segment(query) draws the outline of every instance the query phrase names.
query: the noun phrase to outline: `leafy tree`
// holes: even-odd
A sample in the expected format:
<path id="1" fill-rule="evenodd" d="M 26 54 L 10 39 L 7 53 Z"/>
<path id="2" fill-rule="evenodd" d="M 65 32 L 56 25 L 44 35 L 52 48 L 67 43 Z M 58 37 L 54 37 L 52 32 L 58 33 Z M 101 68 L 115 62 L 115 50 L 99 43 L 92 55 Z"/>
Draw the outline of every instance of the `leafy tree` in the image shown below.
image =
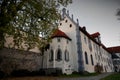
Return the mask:
<path id="1" fill-rule="evenodd" d="M 72 3 L 72 0 L 0 0 L 0 47 L 1 49 L 4 45 L 5 41 L 5 37 L 3 36 L 7 35 L 5 34 L 12 35 L 14 39 L 14 46 L 18 46 L 16 47 L 20 48 L 24 47 L 20 44 L 24 42 L 28 48 L 29 49 L 33 48 L 36 44 L 40 49 L 44 49 L 46 46 L 46 44 L 45 39 L 48 43 L 49 42 L 49 38 L 52 33 L 53 32 L 56 27 L 57 29 L 57 24 L 60 19 L 60 15 L 59 11 L 60 7 L 59 6 L 61 5 L 66 7 L 69 3 Z M 40 34 L 42 37 L 43 38 L 39 38 Z"/>
<path id="2" fill-rule="evenodd" d="M 117 12 L 117 14 L 115 15 L 119 16 L 118 20 L 120 20 L 120 9 L 118 9 Z"/>

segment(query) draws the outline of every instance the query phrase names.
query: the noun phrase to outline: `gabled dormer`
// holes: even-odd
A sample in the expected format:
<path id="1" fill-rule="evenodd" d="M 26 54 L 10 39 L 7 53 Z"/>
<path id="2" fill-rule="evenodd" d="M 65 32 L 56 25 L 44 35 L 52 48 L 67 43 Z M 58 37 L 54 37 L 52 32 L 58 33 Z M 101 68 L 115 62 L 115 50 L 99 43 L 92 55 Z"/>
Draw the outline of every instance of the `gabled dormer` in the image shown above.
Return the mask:
<path id="1" fill-rule="evenodd" d="M 95 39 L 98 43 L 101 43 L 101 40 L 100 33 L 98 32 L 91 34 L 91 37 Z"/>

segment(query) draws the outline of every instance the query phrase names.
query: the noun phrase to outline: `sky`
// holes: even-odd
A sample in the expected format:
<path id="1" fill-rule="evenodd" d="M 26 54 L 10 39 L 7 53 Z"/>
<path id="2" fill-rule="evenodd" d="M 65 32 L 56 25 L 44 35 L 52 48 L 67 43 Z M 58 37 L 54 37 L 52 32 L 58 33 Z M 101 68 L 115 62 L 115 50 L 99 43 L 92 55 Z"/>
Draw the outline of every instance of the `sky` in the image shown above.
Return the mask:
<path id="1" fill-rule="evenodd" d="M 101 35 L 101 40 L 103 44 L 107 47 L 118 46 L 120 46 L 120 20 L 116 19 L 118 18 L 116 15 L 117 9 L 120 8 L 120 0 L 73 0 L 73 3 L 67 6 L 67 10 L 69 10 L 69 14 L 74 16 L 74 18 L 75 22 L 78 17 L 80 26 L 86 26 L 86 30 L 91 34 L 97 32 L 99 32 Z"/>

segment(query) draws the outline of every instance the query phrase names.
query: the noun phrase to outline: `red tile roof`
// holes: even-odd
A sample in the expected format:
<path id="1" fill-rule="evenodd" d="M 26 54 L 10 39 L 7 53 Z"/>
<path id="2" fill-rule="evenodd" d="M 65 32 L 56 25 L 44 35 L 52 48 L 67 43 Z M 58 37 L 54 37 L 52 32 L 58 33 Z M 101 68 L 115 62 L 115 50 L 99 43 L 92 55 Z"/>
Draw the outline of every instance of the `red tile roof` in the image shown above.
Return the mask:
<path id="1" fill-rule="evenodd" d="M 58 37 L 63 37 L 67 39 L 71 40 L 65 33 L 58 29 L 54 32 L 54 33 L 51 38 Z"/>
<path id="2" fill-rule="evenodd" d="M 114 46 L 116 47 L 111 47 L 107 48 L 109 52 L 114 53 L 120 53 L 120 46 Z"/>
<path id="3" fill-rule="evenodd" d="M 97 32 L 90 35 L 92 36 L 90 37 L 94 38 L 98 37 L 100 34 L 101 33 Z"/>

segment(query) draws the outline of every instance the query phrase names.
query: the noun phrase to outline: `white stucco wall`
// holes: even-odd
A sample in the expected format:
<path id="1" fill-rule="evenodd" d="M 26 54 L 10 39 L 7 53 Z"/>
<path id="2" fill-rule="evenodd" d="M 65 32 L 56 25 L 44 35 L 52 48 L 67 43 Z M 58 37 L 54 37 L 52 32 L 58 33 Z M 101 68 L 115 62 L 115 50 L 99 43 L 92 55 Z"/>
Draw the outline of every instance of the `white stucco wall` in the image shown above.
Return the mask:
<path id="1" fill-rule="evenodd" d="M 61 68 L 63 72 L 64 73 L 71 74 L 73 69 L 73 57 L 71 47 L 71 41 L 65 38 L 61 37 L 56 37 L 57 38 L 53 38 L 51 43 L 50 44 L 50 51 L 52 49 L 54 53 L 53 57 L 54 55 L 54 57 L 53 61 L 48 61 L 48 67 L 51 68 Z M 57 52 L 58 49 L 61 49 L 62 53 L 62 60 L 58 61 L 56 60 Z M 69 61 L 65 61 L 65 51 L 66 49 L 69 53 Z M 58 38 L 60 39 L 60 42 L 58 42 Z M 50 52 L 48 55 L 48 59 L 49 57 Z M 68 44 L 67 42 L 68 40 Z"/>
<path id="2" fill-rule="evenodd" d="M 78 59 L 77 46 L 76 33 L 76 26 L 66 15 L 64 19 L 64 20 L 61 21 L 58 27 L 58 28 L 66 34 L 72 39 L 71 44 L 72 45 L 71 48 L 72 50 L 71 51 L 73 59 L 73 65 L 72 63 L 73 67 L 73 71 L 78 71 Z M 70 27 L 70 25 L 71 23 L 72 27 Z M 66 21 L 67 19 L 67 23 Z M 60 26 L 60 24 L 61 24 L 61 25 Z"/>
<path id="3" fill-rule="evenodd" d="M 84 33 L 80 32 L 81 38 L 82 48 L 83 60 L 84 66 L 84 70 L 90 72 L 94 72 L 95 58 L 94 49 L 93 48 L 93 44 L 92 47 L 92 51 L 90 51 L 89 47 L 88 38 Z M 86 64 L 85 59 L 85 51 L 87 53 L 88 57 L 88 64 Z M 93 56 L 93 61 L 94 65 L 92 65 L 90 54 L 91 55 Z M 86 37 L 86 41 L 85 43 L 84 36 Z M 93 43 L 90 39 L 91 43 L 92 45 Z"/>
<path id="4" fill-rule="evenodd" d="M 102 65 L 103 67 L 103 72 L 113 72 L 113 66 L 111 54 L 107 51 L 106 52 L 106 48 L 105 50 L 102 46 L 100 46 L 96 43 L 94 41 L 90 40 L 91 42 L 92 47 L 92 51 L 90 51 L 89 46 L 88 38 L 89 39 L 83 32 L 80 32 L 81 36 L 81 39 L 82 43 L 81 41 L 82 45 L 83 56 L 84 70 L 90 72 L 94 72 L 94 66 L 98 64 Z M 85 52 L 87 52 L 88 58 L 88 64 L 86 64 L 85 59 Z M 91 56 L 92 54 L 93 58 L 94 65 L 92 65 L 91 60 L 90 54 Z M 86 37 L 86 43 L 84 38 L 84 37 Z"/>

